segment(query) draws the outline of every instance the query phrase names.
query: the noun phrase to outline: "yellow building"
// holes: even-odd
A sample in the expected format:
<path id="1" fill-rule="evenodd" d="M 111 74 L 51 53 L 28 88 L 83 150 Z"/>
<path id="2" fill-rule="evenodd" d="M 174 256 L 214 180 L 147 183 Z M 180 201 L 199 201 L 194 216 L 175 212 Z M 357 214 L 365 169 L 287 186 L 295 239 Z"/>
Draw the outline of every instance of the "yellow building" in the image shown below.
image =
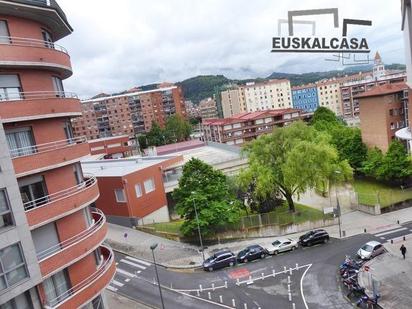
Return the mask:
<path id="1" fill-rule="evenodd" d="M 221 92 L 221 101 L 223 113 L 223 117 L 226 118 L 232 117 L 234 115 L 247 111 L 245 99 L 244 88 L 239 86 L 235 86 L 234 88 L 225 90 Z"/>

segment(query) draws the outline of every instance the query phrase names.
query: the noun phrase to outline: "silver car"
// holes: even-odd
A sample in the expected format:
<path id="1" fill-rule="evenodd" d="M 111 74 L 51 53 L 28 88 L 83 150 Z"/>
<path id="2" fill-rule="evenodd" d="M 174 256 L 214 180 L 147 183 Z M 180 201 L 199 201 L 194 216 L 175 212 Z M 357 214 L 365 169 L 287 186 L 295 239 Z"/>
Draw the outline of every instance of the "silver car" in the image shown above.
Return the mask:
<path id="1" fill-rule="evenodd" d="M 373 258 L 385 252 L 385 248 L 384 247 L 380 242 L 376 241 L 370 241 L 363 246 L 358 250 L 357 254 L 360 258 L 364 260 Z"/>
<path id="2" fill-rule="evenodd" d="M 287 238 L 283 238 L 285 239 L 278 239 L 271 243 L 271 245 L 267 246 L 266 249 L 269 253 L 270 254 L 275 255 L 281 252 L 289 251 L 298 248 L 298 242 L 295 240 Z"/>

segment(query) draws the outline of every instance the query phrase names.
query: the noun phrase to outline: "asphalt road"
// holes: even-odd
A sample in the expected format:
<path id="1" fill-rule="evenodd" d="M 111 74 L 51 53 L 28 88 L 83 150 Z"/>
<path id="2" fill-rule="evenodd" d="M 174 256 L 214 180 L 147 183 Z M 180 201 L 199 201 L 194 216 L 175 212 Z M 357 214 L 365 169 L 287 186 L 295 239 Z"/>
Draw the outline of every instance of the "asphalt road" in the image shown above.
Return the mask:
<path id="1" fill-rule="evenodd" d="M 361 245 L 370 240 L 381 240 L 378 235 L 362 234 L 342 240 L 332 239 L 327 244 L 306 248 L 300 248 L 295 251 L 269 257 L 246 264 L 239 264 L 234 267 L 212 272 L 196 271 L 191 273 L 171 271 L 158 266 L 158 269 L 166 309 L 191 308 L 240 308 L 245 309 L 258 308 L 303 309 L 314 308 L 318 309 L 345 308 L 353 308 L 343 296 L 337 272 L 338 266 L 344 259 L 346 255 L 354 255 Z M 158 286 L 156 285 L 154 264 L 119 253 L 115 253 L 118 269 L 114 280 L 109 287 L 112 291 L 155 307 L 161 307 Z M 163 254 L 160 250 L 155 254 Z"/>

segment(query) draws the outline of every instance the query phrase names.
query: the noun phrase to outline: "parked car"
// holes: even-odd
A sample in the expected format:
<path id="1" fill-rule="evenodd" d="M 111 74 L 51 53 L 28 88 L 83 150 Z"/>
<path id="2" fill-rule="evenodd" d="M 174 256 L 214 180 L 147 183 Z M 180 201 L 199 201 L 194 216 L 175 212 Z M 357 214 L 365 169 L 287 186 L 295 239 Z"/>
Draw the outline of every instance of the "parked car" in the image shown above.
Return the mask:
<path id="1" fill-rule="evenodd" d="M 303 235 L 299 238 L 299 243 L 303 246 L 311 246 L 315 244 L 323 243 L 327 243 L 329 240 L 329 236 L 327 232 L 325 230 L 321 229 L 316 229 L 318 230 L 313 230 Z"/>
<path id="2" fill-rule="evenodd" d="M 229 250 L 222 250 L 216 252 L 211 256 L 204 261 L 203 265 L 203 269 L 209 271 L 211 271 L 222 268 L 235 265 L 236 263 L 236 257 L 234 253 Z"/>
<path id="3" fill-rule="evenodd" d="M 266 249 L 259 245 L 250 245 L 243 250 L 238 253 L 237 257 L 237 261 L 241 263 L 245 263 L 259 258 L 264 258 L 267 254 L 268 256 L 268 252 Z"/>
<path id="4" fill-rule="evenodd" d="M 298 242 L 295 240 L 289 238 L 286 238 L 282 239 L 278 239 L 271 243 L 271 245 L 267 246 L 266 249 L 270 255 L 274 254 L 275 255 L 281 252 L 289 251 L 298 248 Z"/>
<path id="5" fill-rule="evenodd" d="M 376 241 L 372 241 L 368 242 L 358 250 L 357 255 L 363 260 L 370 259 L 375 257 L 385 252 L 385 248 L 384 247 L 380 242 Z"/>

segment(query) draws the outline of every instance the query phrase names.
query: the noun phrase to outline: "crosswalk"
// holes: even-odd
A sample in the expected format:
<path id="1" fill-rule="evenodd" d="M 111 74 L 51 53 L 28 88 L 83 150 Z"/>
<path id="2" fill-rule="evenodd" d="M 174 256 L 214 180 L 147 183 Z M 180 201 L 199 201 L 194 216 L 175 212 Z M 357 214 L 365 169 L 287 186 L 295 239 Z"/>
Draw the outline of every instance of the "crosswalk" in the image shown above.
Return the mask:
<path id="1" fill-rule="evenodd" d="M 411 238 L 412 236 L 412 227 L 405 226 L 401 226 L 403 227 L 400 227 L 385 231 L 373 234 L 374 236 L 379 238 L 383 243 L 386 242 L 390 243 L 391 242 L 396 242 L 407 238 Z"/>
<path id="2" fill-rule="evenodd" d="M 133 257 L 128 256 L 124 256 L 120 258 L 116 264 L 116 274 L 114 278 L 107 288 L 109 290 L 115 292 L 126 285 L 131 279 L 135 278 L 143 271 L 144 271 L 153 264 Z"/>

